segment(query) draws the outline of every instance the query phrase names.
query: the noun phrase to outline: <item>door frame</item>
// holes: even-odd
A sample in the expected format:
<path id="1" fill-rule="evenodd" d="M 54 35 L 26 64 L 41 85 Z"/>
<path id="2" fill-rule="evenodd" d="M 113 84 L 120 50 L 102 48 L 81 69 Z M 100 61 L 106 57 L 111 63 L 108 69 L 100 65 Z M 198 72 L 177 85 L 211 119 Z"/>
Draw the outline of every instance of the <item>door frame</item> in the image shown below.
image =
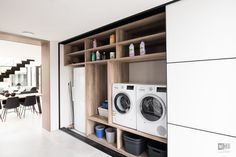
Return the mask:
<path id="1" fill-rule="evenodd" d="M 50 107 L 51 106 L 50 101 L 50 42 L 46 40 L 39 39 L 23 36 L 9 33 L 1 32 L 0 33 L 0 40 L 10 41 L 19 43 L 28 44 L 32 45 L 41 46 L 41 56 L 42 62 L 41 60 L 42 68 L 42 104 L 41 102 L 42 108 L 42 127 L 47 130 L 49 131 L 51 130 L 51 126 Z"/>

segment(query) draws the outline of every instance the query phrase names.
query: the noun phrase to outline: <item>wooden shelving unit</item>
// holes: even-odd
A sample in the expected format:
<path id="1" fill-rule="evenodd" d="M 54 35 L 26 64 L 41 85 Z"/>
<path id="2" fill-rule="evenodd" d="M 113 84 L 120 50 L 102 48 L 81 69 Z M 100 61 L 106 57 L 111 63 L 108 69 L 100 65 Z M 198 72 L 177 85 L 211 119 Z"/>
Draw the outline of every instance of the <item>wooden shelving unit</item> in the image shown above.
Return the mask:
<path id="1" fill-rule="evenodd" d="M 80 66 L 85 66 L 86 76 L 86 96 L 87 132 L 86 134 L 88 138 L 109 148 L 127 156 L 135 157 L 133 155 L 125 151 L 122 136 L 124 132 L 129 132 L 150 139 L 158 141 L 163 143 L 167 143 L 167 139 L 162 138 L 155 136 L 122 126 L 112 123 L 112 83 L 120 83 L 129 82 L 129 75 L 130 73 L 129 68 L 131 64 L 142 63 L 146 64 L 148 62 L 152 61 L 159 62 L 166 61 L 166 51 L 165 12 L 153 16 L 137 21 L 87 37 L 71 43 L 64 45 L 64 65 L 73 67 Z M 117 129 L 117 143 L 113 145 L 108 143 L 105 139 L 99 139 L 96 137 L 94 127 L 98 124 L 102 124 L 108 127 L 113 127 Z M 108 118 L 99 116 L 97 109 L 104 100 L 108 100 Z M 97 51 L 101 53 L 106 52 L 106 60 L 100 60 L 92 61 L 91 54 Z M 146 55 L 139 55 L 139 45 L 141 41 L 145 41 L 146 51 Z M 135 56 L 131 57 L 129 56 L 128 47 L 132 42 L 135 46 Z M 110 43 L 109 39 L 111 35 L 115 35 L 115 42 Z M 115 52 L 115 58 L 111 59 L 109 57 L 109 52 Z M 139 156 L 142 157 L 146 157 L 149 155 L 145 152 Z M 93 42 L 97 41 L 97 46 L 93 48 Z"/>
<path id="2" fill-rule="evenodd" d="M 84 40 L 78 40 L 80 41 L 74 42 L 64 46 L 64 65 L 75 66 L 83 66 L 85 61 L 85 44 Z"/>

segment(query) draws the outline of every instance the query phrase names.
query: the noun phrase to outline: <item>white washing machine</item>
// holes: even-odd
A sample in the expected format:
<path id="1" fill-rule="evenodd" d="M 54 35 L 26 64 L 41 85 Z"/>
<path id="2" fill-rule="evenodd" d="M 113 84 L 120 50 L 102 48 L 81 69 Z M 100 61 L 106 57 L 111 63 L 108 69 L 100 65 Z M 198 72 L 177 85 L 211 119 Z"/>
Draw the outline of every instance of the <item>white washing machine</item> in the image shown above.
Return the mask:
<path id="1" fill-rule="evenodd" d="M 112 97 L 113 119 L 113 123 L 131 128 L 136 129 L 136 86 L 133 84 L 115 83 L 113 85 Z"/>
<path id="2" fill-rule="evenodd" d="M 166 86 L 162 85 L 137 85 L 137 97 L 136 101 L 137 107 L 137 130 L 143 132 L 157 136 L 164 138 L 168 137 L 167 136 L 167 121 L 166 100 Z"/>

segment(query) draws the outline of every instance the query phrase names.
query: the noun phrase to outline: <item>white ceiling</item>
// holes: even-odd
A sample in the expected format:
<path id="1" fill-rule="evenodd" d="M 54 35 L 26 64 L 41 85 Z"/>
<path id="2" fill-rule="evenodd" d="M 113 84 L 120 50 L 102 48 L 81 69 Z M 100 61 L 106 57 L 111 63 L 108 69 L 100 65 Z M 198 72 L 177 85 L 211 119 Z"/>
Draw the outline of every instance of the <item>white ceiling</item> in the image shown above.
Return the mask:
<path id="1" fill-rule="evenodd" d="M 23 35 L 48 40 L 57 41 L 61 41 L 86 32 L 113 22 L 124 18 L 167 2 L 172 0 L 0 0 L 0 31 L 5 32 Z M 23 31 L 27 31 L 34 32 L 34 35 L 28 35 L 22 34 Z"/>

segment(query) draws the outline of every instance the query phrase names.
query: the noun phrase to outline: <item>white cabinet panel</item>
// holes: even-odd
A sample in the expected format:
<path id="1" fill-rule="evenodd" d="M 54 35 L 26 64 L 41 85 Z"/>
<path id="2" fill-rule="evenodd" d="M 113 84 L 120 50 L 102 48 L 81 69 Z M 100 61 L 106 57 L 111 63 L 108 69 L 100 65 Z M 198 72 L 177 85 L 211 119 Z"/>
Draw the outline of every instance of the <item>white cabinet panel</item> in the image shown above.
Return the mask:
<path id="1" fill-rule="evenodd" d="M 74 121 L 74 128 L 80 132 L 84 134 L 86 133 L 86 116 L 85 112 L 86 114 L 85 103 L 83 102 L 76 102 L 74 105 L 74 116 L 75 114 Z"/>
<path id="2" fill-rule="evenodd" d="M 78 102 L 78 101 L 85 102 L 85 68 L 83 67 L 79 68 L 74 68 L 73 71 L 73 101 Z"/>
<path id="3" fill-rule="evenodd" d="M 83 67 L 79 67 L 81 68 L 74 68 L 73 71 L 73 94 L 74 112 L 74 126 L 76 130 L 80 131 L 80 132 L 85 134 L 85 130 L 86 116 L 85 95 L 85 68 Z"/>
<path id="4" fill-rule="evenodd" d="M 168 107 L 168 122 L 170 123 L 182 125 L 201 129 L 225 134 L 229 135 L 236 136 L 236 70 L 236 59 L 229 59 L 227 60 L 218 60 L 210 61 L 194 62 L 182 63 L 168 64 L 167 69 Z"/>
<path id="5" fill-rule="evenodd" d="M 171 125 L 168 125 L 168 157 L 235 157 L 236 155 L 236 138 L 229 137 L 211 133 L 185 128 L 180 127 Z M 227 148 L 222 150 L 220 148 L 223 148 L 222 145 L 223 143 L 226 147 L 230 145 L 230 147 L 228 150 Z M 219 145 L 219 149 L 218 148 Z"/>
<path id="6" fill-rule="evenodd" d="M 235 44 L 236 38 L 236 1 L 234 0 L 184 0 L 168 5 L 166 10 L 167 34 L 167 62 L 173 62 L 195 60 L 200 60 L 220 58 L 225 58 L 236 57 L 236 48 Z"/>

